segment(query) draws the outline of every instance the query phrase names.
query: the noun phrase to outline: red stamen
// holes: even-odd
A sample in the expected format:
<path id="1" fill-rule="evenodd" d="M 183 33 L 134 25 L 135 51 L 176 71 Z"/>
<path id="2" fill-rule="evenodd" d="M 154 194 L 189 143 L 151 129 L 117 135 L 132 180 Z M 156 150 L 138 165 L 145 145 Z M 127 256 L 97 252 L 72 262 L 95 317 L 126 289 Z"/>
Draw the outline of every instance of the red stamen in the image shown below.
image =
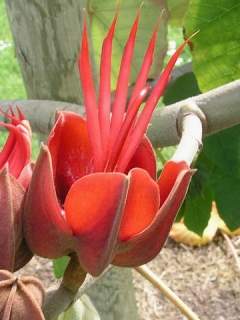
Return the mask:
<path id="1" fill-rule="evenodd" d="M 13 107 L 11 105 L 9 108 L 9 111 L 13 117 L 15 117 L 14 110 L 13 112 Z"/>
<path id="2" fill-rule="evenodd" d="M 78 63 L 81 83 L 82 85 L 83 96 L 86 110 L 88 131 L 93 153 L 94 158 L 95 170 L 100 171 L 102 167 L 103 163 L 102 162 L 103 158 L 102 153 L 102 147 L 100 131 L 98 117 L 97 102 L 95 90 L 92 76 L 92 72 L 90 60 L 87 33 L 86 19 L 85 18 L 82 39 L 82 44 Z"/>
<path id="3" fill-rule="evenodd" d="M 119 131 L 122 124 L 123 119 L 125 111 L 128 91 L 128 84 L 130 73 L 130 69 L 135 43 L 139 20 L 140 15 L 140 11 L 138 11 L 137 15 L 134 22 L 127 42 L 124 51 L 121 63 L 120 70 L 118 78 L 117 85 L 113 107 L 111 124 L 110 133 L 109 152 L 110 152 L 118 137 Z"/>
<path id="4" fill-rule="evenodd" d="M 118 16 L 118 11 L 117 11 L 110 28 L 106 37 L 103 42 L 101 58 L 100 71 L 99 99 L 99 121 L 101 133 L 103 150 L 103 153 L 106 154 L 109 135 L 110 129 L 110 123 L 111 101 L 111 65 L 112 47 L 112 43 L 116 24 Z"/>
<path id="5" fill-rule="evenodd" d="M 128 106 L 128 112 L 131 108 L 131 105 L 136 99 L 146 84 L 146 83 L 151 66 L 153 61 L 153 57 L 156 44 L 157 37 L 159 26 L 159 22 L 158 22 L 154 30 L 149 42 L 148 47 L 145 53 L 141 69 L 137 77 L 137 80 L 132 93 L 131 96 Z"/>
<path id="6" fill-rule="evenodd" d="M 9 135 L 7 140 L 5 144 L 0 152 L 0 169 L 2 169 L 2 168 L 9 158 L 10 155 L 14 147 L 16 141 L 15 137 L 15 133 L 12 129 L 11 131 L 8 127 L 9 131 Z M 5 127 L 6 127 L 6 125 L 5 123 L 0 121 L 0 126 Z M 2 110 L 0 110 L 1 112 L 2 114 Z M 11 125 L 10 125 L 11 127 L 13 126 Z"/>
<path id="7" fill-rule="evenodd" d="M 24 114 L 22 112 L 18 106 L 16 106 L 16 109 L 18 113 L 18 117 L 20 121 L 25 120 L 26 119 Z"/>
<path id="8" fill-rule="evenodd" d="M 112 171 L 114 167 L 120 153 L 121 149 L 128 134 L 130 130 L 134 124 L 134 120 L 136 120 L 136 117 L 139 109 L 142 103 L 147 95 L 149 91 L 149 87 L 147 84 L 146 86 L 141 92 L 135 99 L 132 103 L 131 109 L 128 113 L 128 117 L 124 121 L 117 140 L 111 153 L 111 157 L 107 165 L 107 167 L 106 171 Z"/>
<path id="9" fill-rule="evenodd" d="M 168 83 L 171 72 L 179 56 L 183 50 L 189 39 L 188 39 L 179 47 L 171 58 L 166 67 L 162 73 L 146 103 L 144 109 L 139 117 L 135 126 L 131 131 L 128 136 L 121 151 L 118 162 L 115 168 L 116 171 L 124 172 L 128 164 L 135 152 L 141 141 L 143 136 L 147 129 L 147 127 L 151 119 L 152 114 L 156 106 L 159 99 L 163 93 Z"/>
<path id="10" fill-rule="evenodd" d="M 146 51 L 144 57 L 142 65 L 138 75 L 137 80 L 132 93 L 128 106 L 126 116 L 119 133 L 118 138 L 116 142 L 113 146 L 113 150 L 112 150 L 108 164 L 108 170 L 111 170 L 115 164 L 121 148 L 127 136 L 129 131 L 134 123 L 139 109 L 144 99 L 149 91 L 149 86 L 145 84 L 147 83 L 148 74 L 152 64 L 154 51 L 156 44 L 157 35 L 159 27 L 159 20 L 156 26 L 151 37 Z"/>
<path id="11" fill-rule="evenodd" d="M 13 176 L 18 177 L 25 165 L 28 163 L 31 156 L 29 137 L 26 133 L 25 128 L 20 129 L 20 127 L 11 124 L 0 122 L 0 126 L 2 126 L 9 130 L 9 136 L 7 141 L 3 149 L 0 154 L 0 168 L 8 162 L 9 170 Z"/>
<path id="12" fill-rule="evenodd" d="M 12 110 L 12 105 L 7 112 L 3 111 L 0 107 L 0 113 L 7 119 L 12 121 L 10 122 L 14 125 L 18 125 L 21 121 L 21 119 L 17 118 L 17 117 L 14 113 L 13 108 Z"/>

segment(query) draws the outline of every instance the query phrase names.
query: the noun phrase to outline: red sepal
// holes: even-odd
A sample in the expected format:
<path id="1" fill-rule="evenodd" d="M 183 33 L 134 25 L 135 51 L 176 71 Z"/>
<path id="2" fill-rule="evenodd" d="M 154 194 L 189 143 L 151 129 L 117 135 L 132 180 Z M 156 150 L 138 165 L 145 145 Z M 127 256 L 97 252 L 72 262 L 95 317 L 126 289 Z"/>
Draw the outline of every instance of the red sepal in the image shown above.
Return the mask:
<path id="1" fill-rule="evenodd" d="M 46 146 L 42 146 L 41 152 L 36 163 L 31 182 L 28 191 L 25 203 L 24 218 L 24 232 L 26 240 L 31 250 L 38 255 L 49 258 L 56 258 L 67 254 L 71 251 L 72 245 L 72 232 L 65 220 L 64 213 L 58 201 L 54 184 L 53 172 L 52 168 L 51 157 L 49 150 Z"/>

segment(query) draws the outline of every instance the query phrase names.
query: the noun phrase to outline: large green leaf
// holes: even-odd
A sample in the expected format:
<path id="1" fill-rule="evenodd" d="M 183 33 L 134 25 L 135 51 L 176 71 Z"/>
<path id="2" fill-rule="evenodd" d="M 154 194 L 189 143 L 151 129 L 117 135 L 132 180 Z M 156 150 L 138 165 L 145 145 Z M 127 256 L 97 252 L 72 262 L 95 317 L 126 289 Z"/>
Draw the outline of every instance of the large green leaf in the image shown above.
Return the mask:
<path id="1" fill-rule="evenodd" d="M 217 87 L 240 77 L 240 48 L 239 44 L 240 38 L 240 0 L 190 0 L 189 9 L 185 21 L 185 26 L 187 37 L 197 30 L 200 30 L 199 34 L 192 40 L 193 68 L 198 80 L 201 90 L 204 91 Z"/>
<path id="2" fill-rule="evenodd" d="M 132 65 L 132 72 L 131 81 L 134 82 L 136 78 L 145 50 L 153 29 L 161 15 L 161 19 L 160 28 L 154 63 L 152 68 L 151 77 L 158 75 L 161 68 L 163 60 L 165 56 L 167 47 L 167 9 L 165 6 L 165 1 L 145 0 L 141 12 L 141 18 L 136 43 L 135 53 Z M 94 48 L 96 65 L 99 66 L 99 57 L 100 57 L 102 41 L 106 34 L 110 24 L 116 11 L 116 2 L 111 0 L 88 0 L 88 11 L 90 19 L 92 38 L 92 44 Z M 120 15 L 116 30 L 113 48 L 113 57 L 112 70 L 113 84 L 114 86 L 118 73 L 120 60 L 124 46 L 132 24 L 136 15 L 137 10 L 143 2 L 142 0 L 130 0 L 121 2 L 120 9 Z M 162 13 L 163 9 L 166 11 Z"/>
<path id="3" fill-rule="evenodd" d="M 183 20 L 189 5 L 189 0 L 168 0 L 167 3 L 168 3 L 168 7 L 170 14 L 170 23 L 175 26 L 180 27 L 182 26 Z"/>
<path id="4" fill-rule="evenodd" d="M 209 179 L 213 193 L 213 197 L 216 202 L 219 213 L 230 229 L 234 230 L 240 226 L 240 200 L 239 196 L 240 192 L 240 124 L 230 129 L 225 130 L 222 132 L 207 138 L 204 142 L 204 148 L 203 153 L 206 160 L 207 158 L 207 164 Z"/>
<path id="5" fill-rule="evenodd" d="M 190 187 L 188 195 L 181 210 L 180 215 L 184 215 L 184 224 L 191 230 L 201 235 L 206 227 L 209 221 L 212 204 L 212 199 L 213 201 L 211 190 L 209 189 L 202 171 L 199 167 L 198 170 L 193 179 Z"/>
<path id="6" fill-rule="evenodd" d="M 207 224 L 210 215 L 211 207 L 211 201 L 215 201 L 220 215 L 230 229 L 233 230 L 240 227 L 240 202 L 239 198 L 240 190 L 240 138 L 240 125 L 239 125 L 204 139 L 204 147 L 195 166 L 198 170 L 197 174 L 193 178 L 187 198 L 181 211 L 181 215 L 184 215 L 184 221 L 188 228 L 200 234 L 202 233 Z"/>

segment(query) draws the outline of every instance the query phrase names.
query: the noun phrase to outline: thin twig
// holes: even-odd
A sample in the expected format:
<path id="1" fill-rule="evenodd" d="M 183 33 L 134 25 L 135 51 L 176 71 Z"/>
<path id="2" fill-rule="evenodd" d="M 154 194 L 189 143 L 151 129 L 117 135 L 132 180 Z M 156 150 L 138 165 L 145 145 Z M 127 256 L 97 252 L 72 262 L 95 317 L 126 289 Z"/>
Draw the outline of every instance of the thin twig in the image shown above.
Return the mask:
<path id="1" fill-rule="evenodd" d="M 227 234 L 225 234 L 222 230 L 221 233 L 222 235 L 226 241 L 227 245 L 229 248 L 234 259 L 239 272 L 240 272 L 240 260 L 235 247 L 234 246 L 231 240 Z"/>
<path id="2" fill-rule="evenodd" d="M 151 283 L 153 286 L 160 290 L 162 294 L 176 306 L 181 312 L 184 315 L 190 320 L 200 320 L 200 319 L 179 297 L 169 288 L 166 285 L 162 280 L 145 265 L 144 266 L 136 267 L 135 270 Z"/>

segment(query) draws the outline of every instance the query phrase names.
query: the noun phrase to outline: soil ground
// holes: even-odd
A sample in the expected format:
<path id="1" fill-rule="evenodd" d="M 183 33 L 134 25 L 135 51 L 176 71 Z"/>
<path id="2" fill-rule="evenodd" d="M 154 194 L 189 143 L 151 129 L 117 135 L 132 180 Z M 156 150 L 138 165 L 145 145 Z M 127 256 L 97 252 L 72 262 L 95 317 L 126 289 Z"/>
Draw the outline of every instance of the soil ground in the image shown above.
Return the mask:
<path id="1" fill-rule="evenodd" d="M 240 320 L 240 270 L 238 269 L 225 240 L 221 237 L 219 237 L 209 245 L 199 248 L 191 248 L 174 242 L 169 240 L 157 258 L 148 265 L 178 296 L 196 312 L 201 320 Z M 136 288 L 136 297 L 141 320 L 182 320 L 186 319 L 163 295 L 147 281 L 134 271 L 134 284 Z M 53 279 L 52 276 L 50 263 L 38 258 L 34 258 L 25 268 L 24 273 L 38 274 L 40 278 L 44 279 L 45 284 Z M 240 256 L 240 238 L 237 237 L 232 240 L 236 248 Z M 43 271 L 43 262 L 46 266 Z"/>

